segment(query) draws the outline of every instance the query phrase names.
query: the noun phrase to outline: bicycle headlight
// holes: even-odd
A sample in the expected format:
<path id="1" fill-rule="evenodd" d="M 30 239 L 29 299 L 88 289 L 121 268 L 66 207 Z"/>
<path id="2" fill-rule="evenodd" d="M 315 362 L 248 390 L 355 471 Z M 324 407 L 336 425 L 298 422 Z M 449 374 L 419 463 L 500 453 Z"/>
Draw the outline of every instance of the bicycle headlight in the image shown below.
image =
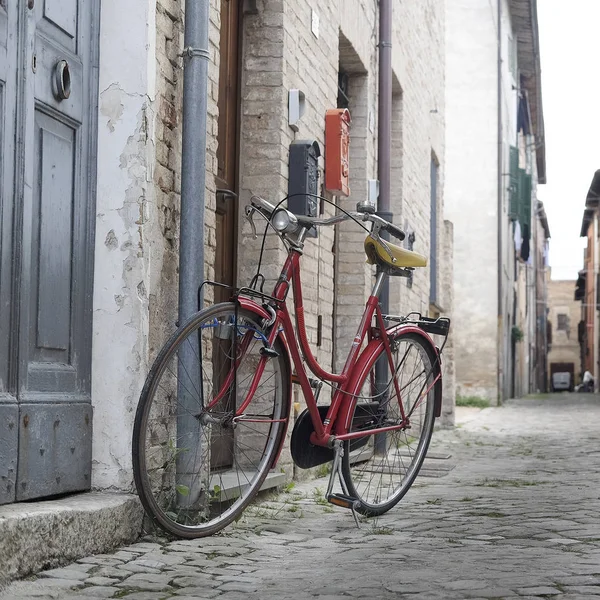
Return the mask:
<path id="1" fill-rule="evenodd" d="M 294 214 L 285 209 L 278 209 L 272 216 L 271 222 L 274 228 L 281 233 L 290 233 L 295 231 L 298 227 L 298 220 Z"/>

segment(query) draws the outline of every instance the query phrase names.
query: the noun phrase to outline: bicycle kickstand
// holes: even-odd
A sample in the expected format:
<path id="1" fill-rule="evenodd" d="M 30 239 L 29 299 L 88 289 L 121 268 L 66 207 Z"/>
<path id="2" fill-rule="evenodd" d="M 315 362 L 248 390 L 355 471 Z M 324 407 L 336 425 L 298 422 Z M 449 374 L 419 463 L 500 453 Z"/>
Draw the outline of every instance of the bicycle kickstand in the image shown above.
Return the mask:
<path id="1" fill-rule="evenodd" d="M 337 439 L 334 443 L 334 458 L 328 486 L 326 496 L 327 500 L 332 504 L 346 508 L 350 508 L 357 527 L 360 529 L 360 524 L 356 510 L 360 503 L 360 501 L 350 496 L 342 474 L 342 460 L 344 453 L 343 442 Z M 333 488 L 336 475 L 339 479 L 343 494 L 337 494 L 333 493 Z"/>

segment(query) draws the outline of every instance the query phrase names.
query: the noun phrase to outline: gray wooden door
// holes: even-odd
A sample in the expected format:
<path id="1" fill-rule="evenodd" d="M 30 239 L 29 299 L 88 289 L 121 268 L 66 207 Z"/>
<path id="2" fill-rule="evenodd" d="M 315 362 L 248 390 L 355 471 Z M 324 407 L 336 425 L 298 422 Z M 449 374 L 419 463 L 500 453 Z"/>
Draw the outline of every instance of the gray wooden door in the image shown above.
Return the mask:
<path id="1" fill-rule="evenodd" d="M 12 289 L 10 293 L 9 327 L 13 333 L 7 350 L 8 392 L 17 399 L 18 417 L 17 468 L 15 500 L 23 500 L 88 489 L 91 483 L 91 330 L 97 95 L 99 4 L 96 0 L 0 0 L 16 13 L 16 27 L 12 29 L 17 40 L 17 83 L 16 96 L 18 109 L 15 120 L 15 148 L 11 156 L 16 179 L 7 199 L 12 200 L 12 259 L 1 264 L 11 264 Z"/>
<path id="2" fill-rule="evenodd" d="M 18 419 L 18 409 L 9 371 L 10 367 L 9 360 L 12 317 L 12 242 L 15 134 L 17 71 L 16 67 L 17 47 L 17 16 L 16 1 L 0 0 L 0 504 L 12 501 L 15 496 L 15 488 L 17 467 Z"/>

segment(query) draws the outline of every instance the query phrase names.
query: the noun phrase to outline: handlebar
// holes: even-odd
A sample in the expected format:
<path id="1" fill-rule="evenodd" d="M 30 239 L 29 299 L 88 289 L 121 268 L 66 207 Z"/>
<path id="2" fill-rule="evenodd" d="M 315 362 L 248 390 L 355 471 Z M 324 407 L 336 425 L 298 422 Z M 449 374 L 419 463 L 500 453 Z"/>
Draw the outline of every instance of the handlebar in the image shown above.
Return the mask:
<path id="1" fill-rule="evenodd" d="M 377 234 L 381 230 L 386 231 L 401 241 L 405 239 L 405 234 L 403 230 L 375 214 L 354 212 L 343 213 L 329 218 L 312 217 L 303 215 L 296 215 L 287 209 L 281 208 L 276 209 L 276 207 L 265 199 L 254 195 L 251 199 L 251 206 L 262 213 L 264 217 L 270 220 L 275 211 L 283 210 L 294 216 L 298 224 L 308 229 L 314 226 L 330 226 L 353 218 L 360 221 L 373 223 L 373 233 Z M 252 210 L 248 205 L 246 212 L 248 216 Z"/>

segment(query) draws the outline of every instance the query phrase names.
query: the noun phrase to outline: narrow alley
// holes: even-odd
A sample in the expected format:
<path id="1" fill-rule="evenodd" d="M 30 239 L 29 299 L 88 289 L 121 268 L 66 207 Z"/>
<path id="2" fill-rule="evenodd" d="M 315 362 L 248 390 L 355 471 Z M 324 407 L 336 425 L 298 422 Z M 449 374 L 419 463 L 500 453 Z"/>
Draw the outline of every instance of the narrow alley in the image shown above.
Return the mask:
<path id="1" fill-rule="evenodd" d="M 219 536 L 191 541 L 167 541 L 150 537 L 109 554 L 88 557 L 62 568 L 41 572 L 35 579 L 13 583 L 0 594 L 2 600 L 41 599 L 125 598 L 132 600 L 193 599 L 309 599 L 332 600 L 340 598 L 560 598 L 565 600 L 600 598 L 600 399 L 594 395 L 564 393 L 511 401 L 501 407 L 468 412 L 461 408 L 456 429 L 437 431 L 422 474 L 403 501 L 385 516 L 356 525 L 350 512 L 329 506 L 323 498 L 326 479 L 297 484 L 249 509 L 239 522 Z"/>

